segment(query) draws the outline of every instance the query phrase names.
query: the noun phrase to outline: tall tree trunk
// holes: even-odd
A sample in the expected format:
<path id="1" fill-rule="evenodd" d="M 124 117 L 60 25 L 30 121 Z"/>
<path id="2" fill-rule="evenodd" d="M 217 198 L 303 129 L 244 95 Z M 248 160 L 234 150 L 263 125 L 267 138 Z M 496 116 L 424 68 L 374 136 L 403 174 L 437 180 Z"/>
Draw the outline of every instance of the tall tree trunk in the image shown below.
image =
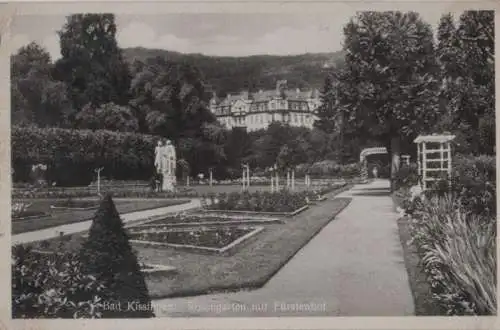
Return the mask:
<path id="1" fill-rule="evenodd" d="M 391 192 L 392 192 L 396 189 L 395 184 L 396 175 L 399 170 L 400 166 L 401 141 L 400 140 L 399 136 L 393 136 L 395 137 L 391 137 L 389 150 L 391 158 L 391 169 L 390 173 L 391 183 Z"/>

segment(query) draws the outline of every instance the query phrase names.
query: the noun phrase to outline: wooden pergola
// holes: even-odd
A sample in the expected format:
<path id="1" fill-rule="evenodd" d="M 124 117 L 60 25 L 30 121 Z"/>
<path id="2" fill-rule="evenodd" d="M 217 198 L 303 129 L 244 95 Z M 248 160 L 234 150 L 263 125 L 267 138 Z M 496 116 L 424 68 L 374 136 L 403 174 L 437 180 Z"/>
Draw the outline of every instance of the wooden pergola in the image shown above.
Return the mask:
<path id="1" fill-rule="evenodd" d="M 449 179 L 451 176 L 452 167 L 451 152 L 451 141 L 456 137 L 453 135 L 440 135 L 435 134 L 431 135 L 419 135 L 413 142 L 417 144 L 418 154 L 418 170 L 421 181 L 422 190 L 427 190 L 430 183 L 442 180 L 444 175 Z"/>

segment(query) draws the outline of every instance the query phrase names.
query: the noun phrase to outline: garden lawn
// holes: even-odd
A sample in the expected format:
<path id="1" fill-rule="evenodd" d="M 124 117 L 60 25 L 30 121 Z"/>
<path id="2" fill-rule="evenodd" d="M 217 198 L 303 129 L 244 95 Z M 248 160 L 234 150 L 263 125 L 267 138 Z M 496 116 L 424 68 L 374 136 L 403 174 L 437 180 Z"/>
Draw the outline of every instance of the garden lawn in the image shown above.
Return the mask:
<path id="1" fill-rule="evenodd" d="M 234 254 L 228 256 L 200 254 L 171 248 L 156 248 L 134 245 L 140 261 L 147 264 L 158 264 L 172 266 L 177 269 L 177 274 L 173 276 L 147 278 L 147 285 L 152 299 L 180 296 L 196 295 L 220 291 L 230 291 L 249 288 L 257 288 L 262 286 L 326 225 L 349 204 L 351 199 L 347 198 L 337 198 L 320 204 L 286 220 L 283 224 L 264 225 L 265 229 L 253 238 L 236 249 Z M 63 247 L 58 247 L 59 243 L 58 239 L 42 242 L 32 243 L 35 247 L 47 250 L 62 249 L 66 250 L 78 249 L 84 239 L 81 234 L 64 237 Z M 329 198 L 335 194 L 330 193 Z"/>
<path id="2" fill-rule="evenodd" d="M 32 203 L 28 211 L 38 211 L 46 213 L 50 216 L 40 217 L 42 218 L 18 219 L 13 219 L 12 224 L 12 234 L 16 234 L 43 229 L 56 226 L 88 220 L 92 218 L 96 211 L 95 209 L 87 210 L 50 209 L 50 206 L 57 202 L 65 201 L 65 199 L 33 199 L 31 200 L 23 200 L 23 202 Z M 190 202 L 186 199 L 136 199 L 124 200 L 116 199 L 115 204 L 120 214 L 130 213 L 132 212 L 169 206 L 182 204 Z M 81 200 L 90 201 L 90 199 L 74 199 Z"/>

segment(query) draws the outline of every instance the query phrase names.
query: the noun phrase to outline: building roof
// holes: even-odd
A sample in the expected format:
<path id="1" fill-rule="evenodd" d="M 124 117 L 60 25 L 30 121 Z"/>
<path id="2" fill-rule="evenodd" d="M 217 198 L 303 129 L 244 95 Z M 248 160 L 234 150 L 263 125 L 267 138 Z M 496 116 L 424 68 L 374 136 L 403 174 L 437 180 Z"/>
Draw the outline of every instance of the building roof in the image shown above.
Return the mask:
<path id="1" fill-rule="evenodd" d="M 276 90 L 262 90 L 257 92 L 249 94 L 248 92 L 243 92 L 236 94 L 228 94 L 225 99 L 219 101 L 217 98 L 213 98 L 219 106 L 229 106 L 238 100 L 244 100 L 248 102 L 266 102 L 276 97 L 280 96 Z M 284 90 L 285 98 L 292 101 L 306 101 L 310 99 L 314 99 L 319 97 L 319 92 L 316 90 L 309 90 L 287 89 L 289 90 Z"/>
<path id="2" fill-rule="evenodd" d="M 268 90 L 264 91 L 259 91 L 255 93 L 252 93 L 252 97 L 255 102 L 259 102 L 266 101 L 270 100 L 270 99 L 278 96 L 275 90 Z"/>

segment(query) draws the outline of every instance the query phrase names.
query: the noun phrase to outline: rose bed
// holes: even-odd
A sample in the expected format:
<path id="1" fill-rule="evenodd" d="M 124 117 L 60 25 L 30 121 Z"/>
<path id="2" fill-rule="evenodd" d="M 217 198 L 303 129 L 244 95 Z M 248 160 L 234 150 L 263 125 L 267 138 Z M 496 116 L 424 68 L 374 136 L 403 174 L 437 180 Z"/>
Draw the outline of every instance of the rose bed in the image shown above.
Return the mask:
<path id="1" fill-rule="evenodd" d="M 154 229 L 130 233 L 130 238 L 135 241 L 145 241 L 171 244 L 213 248 L 220 249 L 227 246 L 236 240 L 254 231 L 254 228 L 224 227 L 226 228 L 203 228 L 180 230 L 154 231 Z"/>

